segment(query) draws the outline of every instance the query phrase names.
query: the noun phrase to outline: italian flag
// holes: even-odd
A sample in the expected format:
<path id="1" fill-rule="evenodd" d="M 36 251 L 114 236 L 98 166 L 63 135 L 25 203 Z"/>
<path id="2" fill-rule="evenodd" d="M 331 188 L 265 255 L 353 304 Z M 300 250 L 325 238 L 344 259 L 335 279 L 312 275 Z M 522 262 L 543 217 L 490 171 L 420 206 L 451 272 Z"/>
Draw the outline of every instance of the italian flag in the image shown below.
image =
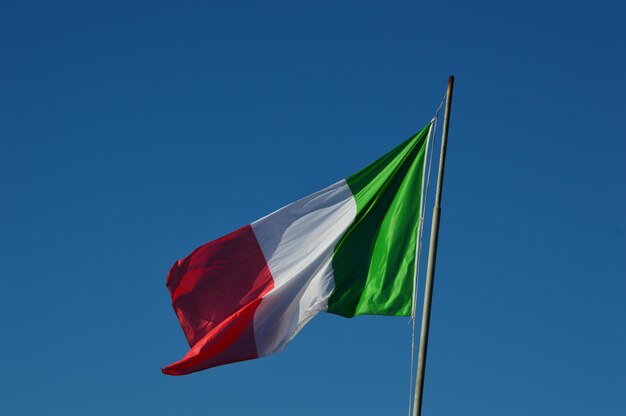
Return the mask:
<path id="1" fill-rule="evenodd" d="M 418 226 L 423 200 L 425 162 L 431 128 L 430 124 L 419 132 L 372 164 L 349 177 L 274 212 L 229 234 L 198 248 L 171 268 L 167 280 L 173 306 L 190 347 L 189 352 L 180 360 L 162 369 L 165 374 L 182 375 L 224 364 L 266 356 L 282 350 L 312 317 L 323 311 L 347 317 L 367 314 L 401 316 L 410 316 L 413 307 Z"/>

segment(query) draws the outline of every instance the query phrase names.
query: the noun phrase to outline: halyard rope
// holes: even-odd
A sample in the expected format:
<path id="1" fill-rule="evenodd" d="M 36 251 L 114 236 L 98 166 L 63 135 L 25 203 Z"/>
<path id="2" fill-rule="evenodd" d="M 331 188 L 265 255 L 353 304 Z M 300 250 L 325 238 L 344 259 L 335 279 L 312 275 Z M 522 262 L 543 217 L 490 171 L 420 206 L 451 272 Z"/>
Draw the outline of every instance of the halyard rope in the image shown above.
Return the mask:
<path id="1" fill-rule="evenodd" d="M 413 393 L 415 350 L 416 316 L 418 285 L 420 274 L 420 268 L 422 253 L 422 246 L 424 227 L 424 219 L 432 165 L 432 158 L 437 128 L 438 115 L 445 101 L 445 94 L 440 104 L 435 113 L 435 115 L 431 121 L 432 123 L 431 134 L 429 138 L 429 145 L 431 148 L 428 152 L 428 160 L 427 177 L 422 200 L 423 201 L 420 214 L 418 231 L 419 229 L 418 243 L 416 249 L 416 265 L 414 275 L 414 290 L 412 302 L 413 306 L 410 321 L 412 325 L 411 340 L 410 378 L 409 383 L 409 393 L 408 416 L 412 416 L 413 397 Z"/>

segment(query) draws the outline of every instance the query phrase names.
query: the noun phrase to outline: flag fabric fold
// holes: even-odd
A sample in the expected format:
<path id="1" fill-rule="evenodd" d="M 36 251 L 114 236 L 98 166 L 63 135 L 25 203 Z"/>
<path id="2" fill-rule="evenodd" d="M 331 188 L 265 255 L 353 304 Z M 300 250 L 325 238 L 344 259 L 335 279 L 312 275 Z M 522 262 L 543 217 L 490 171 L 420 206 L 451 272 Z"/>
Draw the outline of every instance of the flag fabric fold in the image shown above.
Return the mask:
<path id="1" fill-rule="evenodd" d="M 182 359 L 164 368 L 163 374 L 182 375 L 225 364 L 270 355 L 283 349 L 309 320 L 322 311 L 349 317 L 366 314 L 408 316 L 412 309 L 418 224 L 423 200 L 424 174 L 431 124 L 367 167 L 349 177 L 274 212 L 225 236 L 199 247 L 185 258 L 176 262 L 168 274 L 167 283 L 173 307 L 191 349 Z"/>

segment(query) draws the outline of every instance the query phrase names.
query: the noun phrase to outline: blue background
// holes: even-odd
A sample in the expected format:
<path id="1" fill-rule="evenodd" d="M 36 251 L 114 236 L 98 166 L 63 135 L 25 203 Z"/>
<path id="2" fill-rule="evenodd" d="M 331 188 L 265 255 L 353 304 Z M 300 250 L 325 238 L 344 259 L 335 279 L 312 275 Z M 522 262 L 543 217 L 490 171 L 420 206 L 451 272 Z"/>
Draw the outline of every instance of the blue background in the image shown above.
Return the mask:
<path id="1" fill-rule="evenodd" d="M 405 318 L 317 316 L 281 354 L 181 377 L 162 376 L 159 368 L 180 358 L 188 348 L 170 305 L 164 279 L 172 263 L 198 246 L 357 171 L 425 125 L 443 97 L 448 74 L 457 75 L 450 132 L 424 408 L 427 415 L 626 415 L 626 204 L 625 5 L 618 1 L 583 1 L 293 2 L 286 1 L 194 2 L 46 2 L 5 0 L 0 7 L 0 253 L 2 281 L 0 363 L 0 412 L 9 415 L 137 415 L 383 415 L 406 415 L 409 396 L 410 326 Z"/>

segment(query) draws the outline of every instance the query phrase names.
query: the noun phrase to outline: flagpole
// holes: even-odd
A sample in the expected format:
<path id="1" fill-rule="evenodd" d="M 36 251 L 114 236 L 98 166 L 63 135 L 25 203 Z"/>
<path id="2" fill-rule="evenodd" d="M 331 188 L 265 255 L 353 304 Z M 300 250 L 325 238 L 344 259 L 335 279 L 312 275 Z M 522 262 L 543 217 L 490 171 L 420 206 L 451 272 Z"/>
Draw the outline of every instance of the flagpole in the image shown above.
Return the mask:
<path id="1" fill-rule="evenodd" d="M 450 76 L 448 81 L 442 138 L 435 203 L 432 220 L 429 253 L 427 268 L 420 338 L 418 357 L 418 363 L 414 401 L 413 416 L 422 416 L 422 406 L 425 370 L 429 331 L 432 297 L 438 238 L 441 208 L 440 207 L 443 182 L 447 142 L 448 130 L 453 88 L 454 84 L 454 76 Z"/>

